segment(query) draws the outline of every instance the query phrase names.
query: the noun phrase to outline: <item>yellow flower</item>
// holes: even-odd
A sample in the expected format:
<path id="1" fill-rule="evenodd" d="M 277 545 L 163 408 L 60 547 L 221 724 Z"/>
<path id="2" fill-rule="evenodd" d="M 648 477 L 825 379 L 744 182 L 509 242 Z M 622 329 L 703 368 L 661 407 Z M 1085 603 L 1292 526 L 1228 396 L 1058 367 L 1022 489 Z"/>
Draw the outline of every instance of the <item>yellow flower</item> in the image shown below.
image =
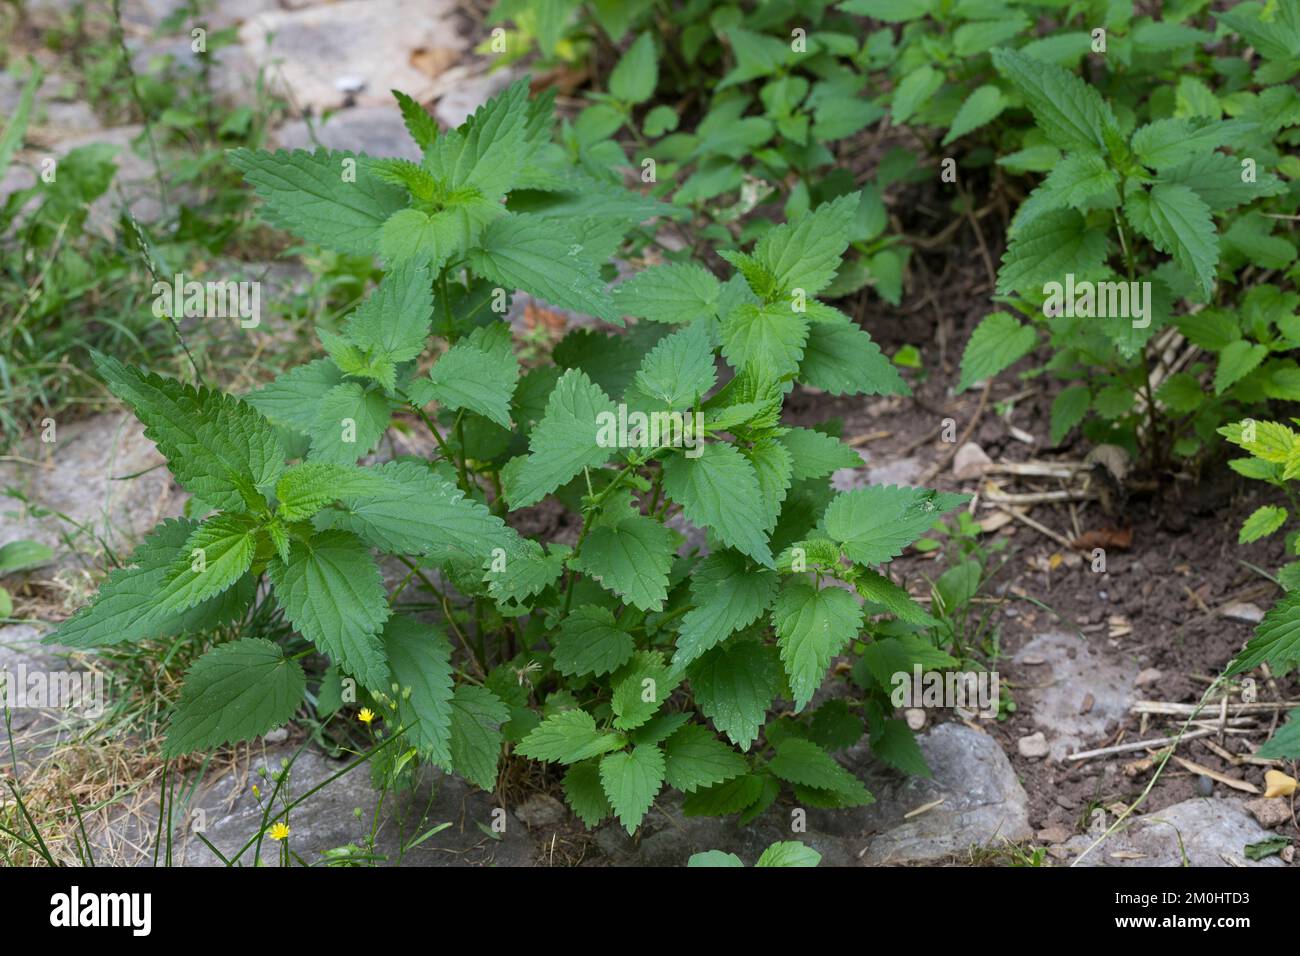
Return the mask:
<path id="1" fill-rule="evenodd" d="M 362 708 L 357 718 L 362 722 L 368 725 L 373 721 L 375 714 L 368 708 Z"/>
<path id="2" fill-rule="evenodd" d="M 277 822 L 272 825 L 267 834 L 272 840 L 279 841 L 288 837 L 290 833 L 289 827 L 283 822 Z"/>
<path id="3" fill-rule="evenodd" d="M 257 784 L 252 784 L 252 792 L 255 798 L 260 800 L 260 790 Z"/>
<path id="4" fill-rule="evenodd" d="M 1266 791 L 1264 795 L 1267 798 L 1291 796 L 1296 791 L 1298 784 L 1297 780 L 1280 771 L 1274 770 L 1268 770 L 1265 775 Z"/>

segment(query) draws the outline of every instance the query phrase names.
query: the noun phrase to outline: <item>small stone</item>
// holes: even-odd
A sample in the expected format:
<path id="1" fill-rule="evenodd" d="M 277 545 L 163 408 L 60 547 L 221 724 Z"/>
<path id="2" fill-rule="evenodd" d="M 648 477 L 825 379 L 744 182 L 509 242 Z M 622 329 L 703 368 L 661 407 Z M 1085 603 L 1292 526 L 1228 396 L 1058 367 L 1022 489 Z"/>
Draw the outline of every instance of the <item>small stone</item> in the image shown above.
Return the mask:
<path id="1" fill-rule="evenodd" d="M 1159 669 L 1155 668 L 1147 668 L 1139 672 L 1134 682 L 1135 686 L 1139 687 L 1157 683 L 1162 679 L 1163 675 Z"/>
<path id="2" fill-rule="evenodd" d="M 1074 835 L 1074 831 L 1060 823 L 1053 823 L 1037 831 L 1036 835 L 1039 841 L 1049 844 L 1060 844 L 1068 840 Z"/>
<path id="3" fill-rule="evenodd" d="M 1257 821 L 1262 827 L 1273 828 L 1291 821 L 1291 814 L 1288 801 L 1277 798 L 1265 798 L 1261 797 L 1245 802 L 1244 807 Z"/>
<path id="4" fill-rule="evenodd" d="M 980 445 L 974 442 L 967 442 L 958 449 L 953 460 L 952 469 L 954 477 L 959 480 L 967 480 L 981 477 L 992 461 Z"/>
<path id="5" fill-rule="evenodd" d="M 927 718 L 924 710 L 920 708 L 909 708 L 904 711 L 904 718 L 909 728 L 914 731 L 919 731 L 925 726 Z"/>
<path id="6" fill-rule="evenodd" d="M 559 823 L 565 818 L 566 812 L 564 805 L 555 798 L 543 793 L 534 795 L 519 805 L 515 810 L 515 815 L 530 828 L 552 826 Z"/>
<path id="7" fill-rule="evenodd" d="M 288 739 L 289 734 L 287 727 L 280 727 L 272 730 L 264 735 L 264 741 L 268 744 L 273 745 L 282 743 Z"/>
<path id="8" fill-rule="evenodd" d="M 1017 745 L 1019 752 L 1023 757 L 1034 759 L 1041 758 L 1047 755 L 1049 748 L 1044 732 L 1039 732 L 1019 738 Z"/>
<path id="9" fill-rule="evenodd" d="M 1196 786 L 1198 794 L 1205 797 L 1209 797 L 1213 794 L 1214 786 L 1214 780 L 1207 775 L 1202 774 L 1197 777 Z"/>
<path id="10" fill-rule="evenodd" d="M 1264 618 L 1264 612 L 1255 604 L 1248 602 L 1235 602 L 1221 611 L 1222 616 L 1228 619 L 1249 623 L 1259 623 Z"/>

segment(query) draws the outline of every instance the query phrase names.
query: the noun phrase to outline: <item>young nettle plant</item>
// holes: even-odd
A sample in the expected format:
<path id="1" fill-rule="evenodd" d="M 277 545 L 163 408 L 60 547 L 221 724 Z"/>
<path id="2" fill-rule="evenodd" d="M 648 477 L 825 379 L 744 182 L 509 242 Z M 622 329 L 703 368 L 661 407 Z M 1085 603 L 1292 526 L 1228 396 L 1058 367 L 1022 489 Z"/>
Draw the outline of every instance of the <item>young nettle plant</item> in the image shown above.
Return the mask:
<path id="1" fill-rule="evenodd" d="M 1286 555 L 1300 558 L 1300 494 L 1300 433 L 1280 422 L 1248 419 L 1222 427 L 1221 434 L 1230 442 L 1250 454 L 1228 462 L 1234 471 L 1248 478 L 1264 481 L 1285 494 L 1286 505 L 1263 505 L 1245 519 L 1239 533 L 1239 543 L 1247 544 L 1286 530 Z M 1227 675 L 1241 674 L 1265 663 L 1276 677 L 1292 671 L 1300 661 L 1300 560 L 1290 560 L 1278 570 L 1276 579 L 1285 592 L 1266 614 L 1243 651 L 1229 664 Z M 1257 752 L 1262 756 L 1277 759 L 1300 759 L 1300 711 L 1292 711 L 1288 722 Z M 1300 425 L 1300 420 L 1292 419 L 1293 424 Z"/>
<path id="2" fill-rule="evenodd" d="M 1085 431 L 1092 440 L 1115 442 L 1142 453 L 1147 464 L 1159 467 L 1171 453 L 1185 458 L 1199 452 L 1230 413 L 1268 398 L 1296 398 L 1300 371 L 1287 353 L 1300 343 L 1295 296 L 1269 284 L 1254 287 L 1234 304 L 1231 299 L 1236 272 L 1248 261 L 1266 268 L 1286 267 L 1296 256 L 1292 242 L 1271 234 L 1275 222 L 1248 205 L 1287 193 L 1287 186 L 1249 155 L 1251 144 L 1269 140 L 1278 127 L 1262 119 L 1222 119 L 1221 114 L 1157 115 L 1140 124 L 1129 110 L 1117 114 L 1094 88 L 1064 69 L 1009 50 L 995 50 L 993 63 L 1029 108 L 1038 126 L 1064 156 L 1017 210 L 996 285 L 1010 309 L 1031 320 L 1027 324 L 1007 310 L 987 316 L 973 333 L 962 361 L 961 389 L 997 373 L 1032 351 L 1044 331 L 1054 351 L 1045 371 L 1076 383 L 1059 393 L 1051 409 L 1051 440 L 1057 443 L 1092 414 Z M 1213 372 L 1198 362 L 1152 385 L 1157 333 L 1172 325 L 1193 345 L 1217 354 Z"/>
<path id="3" fill-rule="evenodd" d="M 749 253 L 728 253 L 739 273 L 724 281 L 692 263 L 656 266 L 607 291 L 601 272 L 627 232 L 657 211 L 653 201 L 591 179 L 552 145 L 550 101 L 528 99 L 523 81 L 484 106 L 459 129 L 442 133 L 409 98 L 397 97 L 424 159 L 419 164 L 325 151 L 232 154 L 264 200 L 267 218 L 337 252 L 381 255 L 385 277 L 338 330 L 320 330 L 326 357 L 294 369 L 242 399 L 150 374 L 100 354 L 95 362 L 111 389 L 134 409 L 203 517 L 165 521 L 106 582 L 98 598 L 49 638 L 77 648 L 134 641 L 244 618 L 254 603 L 272 601 L 303 642 L 246 637 L 213 647 L 189 672 L 166 745 L 171 755 L 250 738 L 287 721 L 310 699 L 324 716 L 353 701 L 384 718 L 393 770 L 413 766 L 411 754 L 494 790 L 503 749 L 565 766 L 564 786 L 574 812 L 592 827 L 612 814 L 632 832 L 665 784 L 686 794 L 688 812 L 757 815 L 789 783 L 804 805 L 848 806 L 871 797 L 828 753 L 868 734 L 886 759 L 924 772 L 917 748 L 887 704 L 891 675 L 927 653 L 915 640 L 879 645 L 864 695 L 811 707 L 838 654 L 871 651 L 876 620 L 891 614 L 920 628 L 935 622 L 879 569 L 965 499 L 919 488 L 869 487 L 835 495 L 828 475 L 860 459 L 829 432 L 781 424 L 782 400 L 797 381 L 837 394 L 905 393 L 907 385 L 863 330 L 815 297 L 834 277 L 859 197 L 851 194 L 767 233 Z M 582 328 L 556 346 L 553 364 L 522 371 L 502 311 L 515 290 L 622 325 L 625 314 L 640 320 L 623 335 Z M 369 463 L 395 415 L 421 420 L 436 443 L 438 456 Z M 530 507 L 580 514 L 582 528 L 572 544 L 524 538 L 508 522 Z M 682 547 L 681 527 L 700 529 L 709 553 Z M 793 714 L 762 732 L 776 700 L 790 700 Z M 376 553 L 405 568 L 390 586 Z M 319 679 L 302 668 L 321 654 L 330 667 Z"/>

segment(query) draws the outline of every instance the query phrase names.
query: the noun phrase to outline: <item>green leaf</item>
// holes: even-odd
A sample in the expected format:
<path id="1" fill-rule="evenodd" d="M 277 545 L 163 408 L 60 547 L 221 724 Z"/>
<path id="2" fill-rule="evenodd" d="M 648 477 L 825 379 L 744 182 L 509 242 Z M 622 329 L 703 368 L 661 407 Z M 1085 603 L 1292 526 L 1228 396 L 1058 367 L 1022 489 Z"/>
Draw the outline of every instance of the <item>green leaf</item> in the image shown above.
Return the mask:
<path id="1" fill-rule="evenodd" d="M 1266 662 L 1272 665 L 1285 666 L 1300 659 L 1300 591 L 1292 591 L 1284 594 L 1268 611 L 1245 648 L 1228 666 L 1226 673 L 1230 676 L 1253 668 Z"/>
<path id="2" fill-rule="evenodd" d="M 425 154 L 424 166 L 454 194 L 471 191 L 492 207 L 512 187 L 528 155 L 526 144 L 529 115 L 528 106 L 528 81 L 521 78 L 481 106 L 455 131 L 442 136 Z"/>
<path id="3" fill-rule="evenodd" d="M 1183 164 L 1195 155 L 1208 153 L 1241 137 L 1249 128 L 1249 124 L 1240 121 L 1192 120 L 1177 118 L 1156 119 L 1134 131 L 1131 145 L 1135 155 L 1146 166 L 1159 170 Z"/>
<path id="4" fill-rule="evenodd" d="M 693 607 L 682 618 L 672 663 L 679 667 L 688 664 L 738 630 L 758 620 L 772 602 L 778 586 L 777 574 L 766 568 L 754 568 L 740 555 L 733 551 L 723 550 L 710 555 L 701 562 L 692 575 L 691 592 Z"/>
<path id="5" fill-rule="evenodd" d="M 895 685 L 895 675 L 904 674 L 910 679 L 914 666 L 919 664 L 924 669 L 941 669 L 956 666 L 957 660 L 945 652 L 937 648 L 925 637 L 913 634 L 894 637 L 877 638 L 865 647 L 861 660 L 862 669 L 878 683 L 881 689 L 892 691 Z M 870 683 L 856 666 L 853 677 L 863 686 L 869 687 Z"/>
<path id="6" fill-rule="evenodd" d="M 305 694 L 305 676 L 300 666 L 285 657 L 278 646 L 269 641 L 256 638 L 245 638 L 219 645 L 206 653 L 195 662 L 186 675 L 181 698 L 169 729 L 164 753 L 169 759 L 198 750 L 251 739 L 285 723 L 293 717 Z"/>
<path id="7" fill-rule="evenodd" d="M 588 829 L 592 829 L 609 817 L 612 811 L 601 784 L 598 763 L 594 761 L 573 764 L 566 773 L 563 782 L 566 798 L 571 808 Z"/>
<path id="8" fill-rule="evenodd" d="M 1024 325 L 1007 312 L 995 312 L 984 317 L 972 333 L 961 360 L 961 374 L 957 392 L 964 391 L 976 383 L 995 376 L 1031 352 L 1037 343 L 1037 334 L 1031 326 Z"/>
<path id="9" fill-rule="evenodd" d="M 808 729 L 808 738 L 828 751 L 850 748 L 860 740 L 864 732 L 864 725 L 862 719 L 850 710 L 849 702 L 844 699 L 833 699 L 825 702 L 813 712 Z"/>
<path id="10" fill-rule="evenodd" d="M 692 793 L 701 787 L 711 786 L 739 776 L 747 771 L 749 765 L 742 756 L 720 741 L 707 729 L 697 724 L 686 724 L 667 739 L 663 746 L 665 761 L 665 777 L 670 786 L 685 793 Z"/>
<path id="11" fill-rule="evenodd" d="M 1157 183 L 1150 191 L 1134 190 L 1126 199 L 1124 208 L 1126 217 L 1136 230 L 1150 240 L 1159 251 L 1171 255 L 1180 268 L 1197 279 L 1202 293 L 1208 297 L 1213 286 L 1219 254 L 1218 240 L 1210 210 L 1198 195 L 1188 187 L 1177 183 Z"/>
<path id="12" fill-rule="evenodd" d="M 312 517 L 330 502 L 359 497 L 385 495 L 393 491 L 392 483 L 384 474 L 375 470 L 322 462 L 306 462 L 287 469 L 276 485 L 275 493 L 278 500 L 277 515 L 285 521 L 297 521 Z"/>
<path id="13" fill-rule="evenodd" d="M 827 535 L 845 546 L 846 555 L 861 565 L 875 565 L 891 560 L 933 527 L 943 515 L 969 500 L 966 495 L 942 493 L 926 489 L 894 486 L 870 486 L 837 495 L 826 508 L 824 523 Z"/>
<path id="14" fill-rule="evenodd" d="M 672 409 L 690 408 L 712 388 L 716 381 L 712 344 L 706 325 L 698 322 L 663 338 L 645 357 L 636 376 L 636 384 L 642 393 L 655 402 Z"/>
<path id="15" fill-rule="evenodd" d="M 615 287 L 613 294 L 617 311 L 652 321 L 671 324 L 682 324 L 716 316 L 723 286 L 710 272 L 692 262 L 654 266 L 641 272 Z"/>
<path id="16" fill-rule="evenodd" d="M 398 717 L 410 741 L 425 758 L 444 767 L 452 762 L 452 711 L 453 677 L 450 642 L 439 629 L 407 616 L 396 614 L 389 618 L 382 633 L 383 648 L 395 685 Z"/>
<path id="17" fill-rule="evenodd" d="M 580 708 L 553 713 L 526 736 L 517 749 L 522 756 L 541 761 L 571 764 L 621 748 L 627 743 L 623 734 L 607 733 L 597 730 L 593 716 Z"/>
<path id="18" fill-rule="evenodd" d="M 1285 508 L 1278 506 L 1263 506 L 1252 513 L 1244 522 L 1239 534 L 1239 544 L 1251 543 L 1274 533 L 1285 524 L 1288 514 Z"/>
<path id="19" fill-rule="evenodd" d="M 838 10 L 890 23 L 911 21 L 925 16 L 932 10 L 932 0 L 848 0 L 838 5 Z"/>
<path id="20" fill-rule="evenodd" d="M 430 273 L 424 264 L 406 263 L 393 268 L 373 292 L 349 317 L 346 327 L 347 337 L 359 347 L 369 350 L 372 356 L 394 363 L 409 361 L 422 353 L 429 333 L 433 304 Z"/>
<path id="21" fill-rule="evenodd" d="M 0 176 L 7 172 L 14 154 L 22 144 L 27 129 L 33 102 L 37 88 L 41 85 L 43 74 L 39 66 L 32 60 L 30 74 L 19 95 L 16 107 L 8 120 L 0 137 Z"/>
<path id="22" fill-rule="evenodd" d="M 468 339 L 463 339 L 441 356 L 430 372 L 432 397 L 442 405 L 452 409 L 465 409 L 480 414 L 504 428 L 511 429 L 510 404 L 521 371 L 518 362 L 510 350 L 484 350 Z"/>
<path id="23" fill-rule="evenodd" d="M 1091 392 L 1087 386 L 1080 385 L 1067 388 L 1058 393 L 1052 404 L 1050 416 L 1050 424 L 1051 440 L 1054 445 L 1062 442 L 1071 429 L 1083 421 L 1091 402 Z"/>
<path id="24" fill-rule="evenodd" d="M 782 841 L 771 844 L 761 855 L 755 865 L 757 867 L 796 867 L 809 868 L 818 866 L 822 858 L 818 851 L 797 841 Z"/>
<path id="25" fill-rule="evenodd" d="M 776 744 L 776 754 L 767 765 L 774 775 L 785 781 L 807 787 L 828 790 L 849 801 L 844 806 L 867 805 L 875 801 L 858 778 L 843 768 L 829 755 L 814 743 L 795 737 L 785 737 Z"/>
<path id="26" fill-rule="evenodd" d="M 324 531 L 306 542 L 294 541 L 288 562 L 274 559 L 267 568 L 278 601 L 286 618 L 297 630 L 369 690 L 388 691 L 389 673 L 379 632 L 390 613 L 380 571 L 362 542 L 354 535 L 341 531 Z"/>
<path id="27" fill-rule="evenodd" d="M 872 752 L 890 765 L 907 774 L 917 777 L 931 777 L 932 773 L 919 746 L 913 733 L 904 720 L 891 718 L 883 721 L 879 731 L 872 734 L 871 739 Z"/>
<path id="28" fill-rule="evenodd" d="M 368 497 L 347 497 L 345 509 L 324 511 L 317 520 L 330 527 L 352 531 L 372 546 L 392 554 L 426 554 L 442 556 L 457 553 L 483 559 L 495 548 L 507 548 L 515 538 L 512 532 L 481 503 L 466 499 L 458 488 L 422 463 L 413 461 L 393 461 L 369 470 L 386 480 L 389 488 L 384 494 Z"/>
<path id="29" fill-rule="evenodd" d="M 903 125 L 912 117 L 915 112 L 930 100 L 943 84 L 944 78 L 942 73 L 928 65 L 923 65 L 908 73 L 899 84 L 893 95 L 892 104 L 892 122 L 896 125 Z"/>
<path id="30" fill-rule="evenodd" d="M 781 686 L 780 662 L 773 648 L 752 640 L 737 640 L 708 651 L 690 666 L 690 678 L 695 700 L 700 712 L 713 721 L 715 727 L 743 750 L 747 750 L 756 738 L 766 716 L 766 712 Z"/>
<path id="31" fill-rule="evenodd" d="M 902 621 L 923 626 L 935 626 L 938 622 L 910 597 L 907 591 L 883 575 L 868 568 L 861 568 L 854 583 L 856 590 L 866 600 L 880 605 Z"/>
<path id="32" fill-rule="evenodd" d="M 508 214 L 495 220 L 483 231 L 480 249 L 471 250 L 469 260 L 471 267 L 486 278 L 510 290 L 520 289 L 553 305 L 617 322 L 618 315 L 599 275 L 598 263 L 583 253 L 583 245 L 563 221 L 524 214 Z"/>
<path id="33" fill-rule="evenodd" d="M 607 609 L 591 605 L 577 607 L 561 624 L 552 652 L 553 664 L 562 675 L 573 677 L 588 675 L 600 676 L 615 671 L 630 660 L 635 649 L 635 643 L 631 635 L 618 626 L 612 613 Z"/>
<path id="34" fill-rule="evenodd" d="M 809 428 L 792 427 L 779 436 L 779 441 L 789 452 L 793 462 L 793 469 L 790 477 L 792 482 L 798 482 L 806 479 L 823 477 L 843 468 L 855 469 L 862 466 L 862 459 L 854 449 L 832 436 Z"/>
<path id="35" fill-rule="evenodd" d="M 664 756 L 658 747 L 651 745 L 638 745 L 631 750 L 607 755 L 600 761 L 599 772 L 603 789 L 616 817 L 630 836 L 640 824 L 662 786 L 665 773 Z"/>
<path id="36" fill-rule="evenodd" d="M 836 587 L 817 588 L 808 578 L 796 577 L 787 580 L 776 600 L 773 615 L 781 654 L 797 709 L 802 711 L 820 685 L 833 658 L 857 636 L 862 624 L 862 610 L 848 592 Z"/>
<path id="37" fill-rule="evenodd" d="M 1300 756 L 1300 709 L 1294 709 L 1289 714 L 1286 723 L 1276 731 L 1273 736 L 1256 751 L 1255 756 L 1267 759 L 1293 760 Z"/>
<path id="38" fill-rule="evenodd" d="M 1102 153 L 1108 152 L 1108 137 L 1118 136 L 1118 125 L 1110 108 L 1094 88 L 1072 73 L 1057 65 L 1031 58 L 1010 49 L 995 49 L 992 54 L 995 67 L 1023 96 L 1038 125 L 1053 145 L 1066 150 L 1078 149 Z"/>
<path id="39" fill-rule="evenodd" d="M 783 224 L 767 231 L 755 246 L 753 257 L 776 281 L 772 299 L 787 299 L 793 290 L 801 290 L 809 299 L 831 282 L 837 270 L 854 222 L 861 197 L 857 191 L 827 202 L 792 223 Z"/>
<path id="40" fill-rule="evenodd" d="M 753 367 L 777 377 L 792 375 L 799 369 L 809 331 L 809 323 L 801 314 L 794 312 L 787 302 L 778 302 L 763 304 L 743 303 L 728 314 L 721 324 L 722 355 L 732 367 L 738 370 Z"/>
<path id="41" fill-rule="evenodd" d="M 629 604 L 642 610 L 661 611 L 668 592 L 669 573 L 676 550 L 676 535 L 656 519 L 639 515 L 624 517 L 616 524 L 602 524 L 591 529 L 578 555 L 571 563 L 575 569 L 586 574 Z"/>
<path id="42" fill-rule="evenodd" d="M 667 699 L 680 681 L 680 673 L 669 670 L 661 653 L 657 651 L 639 651 L 611 678 L 612 692 L 611 708 L 615 714 L 614 727 L 620 730 L 632 730 L 646 723 Z"/>
<path id="43" fill-rule="evenodd" d="M 261 490 L 273 485 L 284 466 L 285 452 L 271 424 L 251 406 L 231 396 L 186 385 L 124 365 L 115 358 L 92 352 L 97 369 L 115 395 L 127 402 L 145 427 L 145 433 L 167 460 L 170 471 L 184 488 L 221 511 L 254 511 L 266 503 Z"/>
<path id="44" fill-rule="evenodd" d="M 157 597 L 183 546 L 199 523 L 187 519 L 170 519 L 157 526 L 126 562 L 133 567 L 111 571 L 101 586 L 94 602 L 61 624 L 44 642 L 79 648 L 111 645 L 170 635 L 193 629 L 219 627 L 243 616 L 252 602 L 256 588 L 255 577 L 248 575 L 217 596 L 180 613 L 160 613 L 157 607 Z"/>
<path id="45" fill-rule="evenodd" d="M 422 150 L 427 148 L 437 140 L 439 130 L 436 120 L 421 105 L 408 95 L 398 90 L 391 90 L 398 103 L 405 126 L 415 142 Z"/>
<path id="46" fill-rule="evenodd" d="M 946 146 L 957 139 L 987 124 L 1000 115 L 1007 105 L 1003 93 L 995 86 L 986 84 L 972 91 L 963 102 L 952 122 L 949 130 L 940 144 Z"/>
<path id="47" fill-rule="evenodd" d="M 406 207 L 408 199 L 405 190 L 382 181 L 365 162 L 351 153 L 320 150 L 310 153 L 301 150 L 272 152 L 239 148 L 228 153 L 231 164 L 241 171 L 265 203 L 262 214 L 271 224 L 291 232 L 301 238 L 345 254 L 369 255 L 378 251 L 380 231 L 390 216 Z"/>
<path id="48" fill-rule="evenodd" d="M 1230 342 L 1220 353 L 1214 379 L 1215 395 L 1221 395 L 1230 387 L 1259 366 L 1269 354 L 1266 346 L 1243 340 Z"/>
<path id="49" fill-rule="evenodd" d="M 798 375 L 799 381 L 835 395 L 910 394 L 910 390 L 894 365 L 881 351 L 868 333 L 846 318 L 811 323 Z"/>
<path id="50" fill-rule="evenodd" d="M 1068 155 L 1055 166 L 1043 182 L 1020 206 L 1009 231 L 1015 233 L 1046 212 L 1069 207 L 1083 211 L 1093 204 L 1112 206 L 1118 204 L 1118 178 L 1102 157 L 1088 152 Z"/>
<path id="51" fill-rule="evenodd" d="M 46 544 L 30 540 L 15 540 L 0 546 L 0 577 L 46 564 L 54 557 L 55 551 Z"/>
<path id="52" fill-rule="evenodd" d="M 685 516 L 692 524 L 709 530 L 723 543 L 749 556 L 762 565 L 772 568 L 773 559 L 765 533 L 758 478 L 753 466 L 738 450 L 729 444 L 710 443 L 703 446 L 698 457 L 691 458 L 683 454 L 673 454 L 663 464 L 663 486 L 670 499 L 681 505 Z"/>
<path id="53" fill-rule="evenodd" d="M 570 368 L 558 381 L 548 400 L 545 413 L 530 434 L 530 453 L 515 470 L 505 472 L 506 495 L 512 510 L 535 503 L 583 471 L 603 465 L 613 453 L 614 447 L 600 443 L 601 422 L 616 417 L 616 406 L 581 370 Z"/>
<path id="54" fill-rule="evenodd" d="M 387 429 L 391 415 L 390 403 L 381 391 L 372 388 L 368 390 L 358 381 L 346 381 L 330 390 L 316 406 L 316 417 L 308 431 L 312 439 L 309 458 L 314 461 L 323 461 L 341 464 L 352 464 L 375 448 Z"/>
<path id="55" fill-rule="evenodd" d="M 1106 256 L 1106 232 L 1102 229 L 1088 227 L 1083 216 L 1074 209 L 1056 209 L 1036 217 L 1013 235 L 1003 256 L 997 279 L 997 292 L 1002 293 L 1033 290 L 1038 291 L 1045 282 L 1058 280 L 1067 273 L 1086 274 L 1100 267 Z"/>
<path id="56" fill-rule="evenodd" d="M 307 435 L 315 427 L 321 402 L 332 389 L 342 382 L 342 373 L 330 359 L 320 359 L 292 369 L 281 375 L 270 384 L 247 395 L 244 400 L 273 422 Z"/>
<path id="57" fill-rule="evenodd" d="M 252 565 L 256 548 L 257 520 L 248 515 L 225 513 L 218 513 L 196 528 L 186 542 L 155 596 L 155 606 L 158 614 L 168 614 L 184 611 L 225 591 L 242 578 Z"/>
<path id="58" fill-rule="evenodd" d="M 609 77 L 609 91 L 612 96 L 625 103 L 636 104 L 646 101 L 653 95 L 658 79 L 658 63 L 652 33 L 646 31 L 638 37 L 616 64 Z"/>
<path id="59" fill-rule="evenodd" d="M 451 717 L 450 745 L 453 769 L 462 777 L 487 791 L 496 790 L 497 770 L 503 739 L 500 726 L 510 718 L 509 708 L 494 694 L 486 688 L 468 684 L 463 684 L 457 687 L 450 701 Z"/>
<path id="60" fill-rule="evenodd" d="M 711 850 L 693 854 L 688 859 L 687 868 L 714 867 L 743 867 L 744 865 L 740 858 L 733 853 L 716 850 Z"/>

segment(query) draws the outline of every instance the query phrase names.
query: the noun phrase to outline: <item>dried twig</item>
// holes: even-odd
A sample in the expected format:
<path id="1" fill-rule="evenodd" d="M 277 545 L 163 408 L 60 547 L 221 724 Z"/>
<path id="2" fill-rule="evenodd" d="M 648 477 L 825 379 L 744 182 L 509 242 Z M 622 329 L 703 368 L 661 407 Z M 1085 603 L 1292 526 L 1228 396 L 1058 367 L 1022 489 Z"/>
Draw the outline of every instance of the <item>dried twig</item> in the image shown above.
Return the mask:
<path id="1" fill-rule="evenodd" d="M 1218 728 L 1208 728 L 1189 732 L 1178 736 L 1164 737 L 1116 745 L 1109 747 L 1075 753 L 1067 755 L 1065 759 L 1071 761 L 1078 761 L 1092 758 L 1167 746 L 1182 740 L 1188 740 L 1218 734 Z"/>

